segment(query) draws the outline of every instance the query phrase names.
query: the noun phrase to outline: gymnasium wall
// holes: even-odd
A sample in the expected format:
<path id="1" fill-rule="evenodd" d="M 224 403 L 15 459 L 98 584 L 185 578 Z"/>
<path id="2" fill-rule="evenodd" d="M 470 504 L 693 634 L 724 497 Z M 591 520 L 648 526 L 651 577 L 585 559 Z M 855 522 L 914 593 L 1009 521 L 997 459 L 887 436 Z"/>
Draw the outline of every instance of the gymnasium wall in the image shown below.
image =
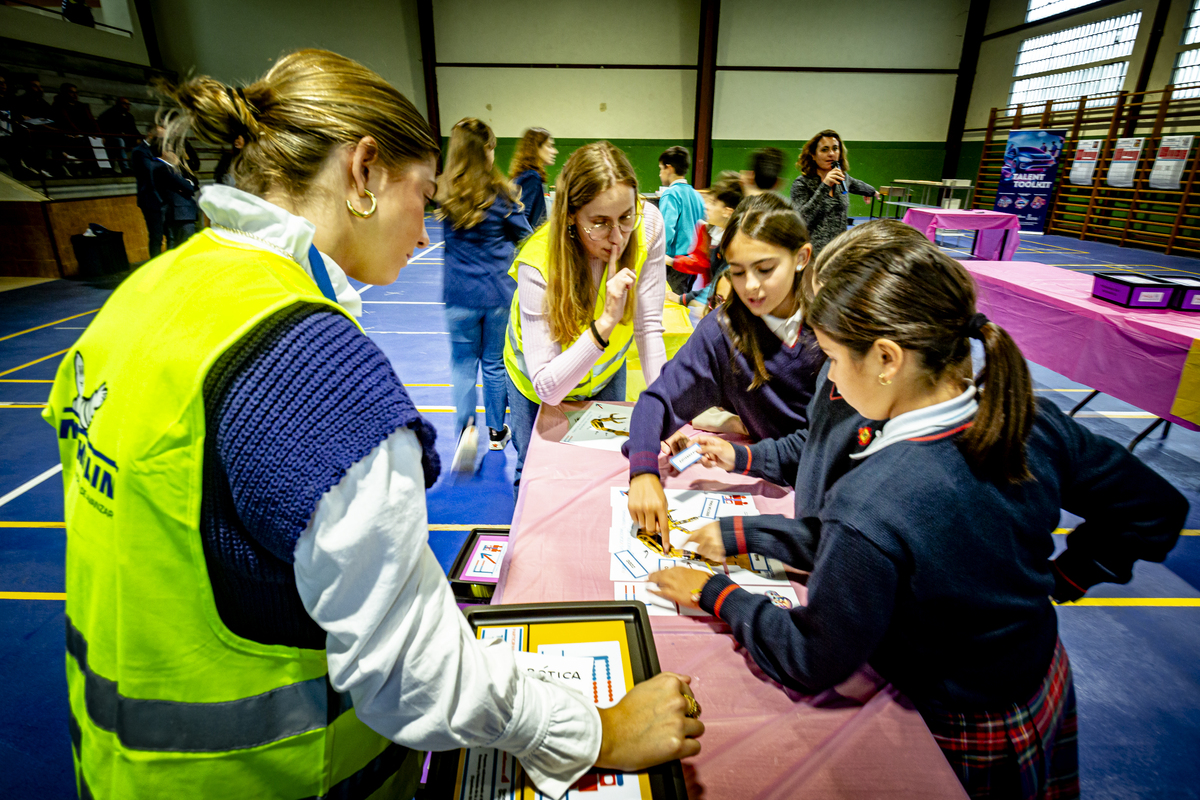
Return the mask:
<path id="1" fill-rule="evenodd" d="M 425 112 L 415 0 L 262 0 L 248 3 L 241 0 L 150 0 L 164 65 L 182 75 L 207 74 L 226 82 L 249 83 L 261 76 L 279 55 L 294 49 L 314 47 L 332 50 L 360 61 L 380 73 Z"/>
<path id="2" fill-rule="evenodd" d="M 1024 24 L 1028 0 L 991 0 L 984 37 L 993 36 L 982 43 L 979 64 L 972 91 L 966 128 L 986 129 L 990 109 L 1008 107 L 1015 64 L 1022 40 L 1141 10 L 1142 17 L 1123 86 L 1129 92 L 1135 88 L 1159 4 L 1171 0 L 1129 0 L 1090 10 L 1084 9 L 1062 21 L 1038 24 L 1013 33 L 994 35 Z M 1160 89 L 1170 83 L 1191 3 L 1177 1 L 1169 8 L 1158 50 L 1154 59 L 1146 88 L 1150 90 Z M 974 178 L 982 150 L 983 130 L 976 130 L 966 134 L 959 176 Z"/>
<path id="3" fill-rule="evenodd" d="M 836 128 L 847 142 L 853 175 L 879 186 L 895 178 L 939 178 L 955 75 L 951 74 L 812 72 L 784 71 L 795 67 L 956 70 L 969 1 L 881 0 L 842 6 L 811 0 L 722 0 L 714 115 L 714 171 L 743 168 L 748 153 L 761 146 L 779 146 L 788 155 L 787 185 L 799 172 L 791 165 L 808 137 L 826 127 Z M 532 15 L 527 0 L 496 0 L 485 5 L 466 0 L 433 0 L 438 63 L 486 62 L 488 66 L 441 66 L 437 71 L 443 134 L 461 117 L 476 116 L 491 124 L 500 140 L 497 162 L 507 166 L 516 139 L 531 124 L 548 128 L 559 142 L 560 166 L 571 149 L 586 141 L 606 137 L 628 152 L 644 189 L 657 187 L 657 156 L 670 144 L 691 145 L 694 131 L 695 88 L 700 16 L 699 0 L 618 0 L 603 7 L 603 18 L 594 4 L 573 0 L 538 5 Z M 654 69 L 605 69 L 505 68 L 491 65 L 514 63 L 638 65 Z M 866 205 L 855 198 L 852 213 L 866 214 Z M 764 66 L 778 71 L 728 69 Z"/>
<path id="4" fill-rule="evenodd" d="M 139 21 L 131 0 L 102 0 L 103 11 L 97 10 L 95 14 L 97 19 L 132 32 L 128 36 L 99 29 L 89 28 L 20 8 L 0 5 L 0 36 L 45 46 L 147 66 L 150 64 Z"/>

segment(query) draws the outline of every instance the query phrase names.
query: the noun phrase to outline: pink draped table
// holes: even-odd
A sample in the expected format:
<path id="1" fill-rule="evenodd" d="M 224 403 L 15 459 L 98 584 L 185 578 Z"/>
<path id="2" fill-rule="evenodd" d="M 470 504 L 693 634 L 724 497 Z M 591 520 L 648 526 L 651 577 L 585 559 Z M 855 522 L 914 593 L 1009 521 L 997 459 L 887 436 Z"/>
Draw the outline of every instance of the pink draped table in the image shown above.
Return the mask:
<path id="1" fill-rule="evenodd" d="M 786 690 L 759 671 L 729 633 L 728 626 L 714 618 L 650 617 L 661 668 L 693 676 L 692 688 L 702 706 L 706 731 L 701 754 L 683 762 L 690 795 L 694 800 L 790 798 L 965 798 L 965 794 L 919 714 L 896 691 L 865 668 L 837 689 L 815 697 L 802 697 Z M 611 522 L 610 486 L 628 487 L 628 462 L 621 454 L 560 444 L 569 426 L 562 409 L 543 406 L 533 432 L 513 521 L 511 541 L 493 603 L 524 603 L 614 600 L 614 588 L 609 576 L 608 532 Z M 792 492 L 767 482 L 696 466 L 666 482 L 668 487 L 742 491 L 752 494 L 760 512 L 793 515 Z M 805 587 L 794 583 L 802 603 L 806 597 Z"/>
<path id="2" fill-rule="evenodd" d="M 911 208 L 905 214 L 903 222 L 914 227 L 934 243 L 937 229 L 960 230 L 975 230 L 976 234 L 972 254 L 974 258 L 985 260 L 1007 261 L 1012 259 L 1020 242 L 1018 218 L 1014 215 L 995 211 L 929 208 Z"/>
<path id="3" fill-rule="evenodd" d="M 1200 430 L 1200 315 L 1167 310 L 1131 310 L 1090 297 L 1093 276 L 1032 262 L 963 261 L 979 287 L 978 309 L 1007 330 L 1028 359 L 1085 385 L 1189 429 Z"/>

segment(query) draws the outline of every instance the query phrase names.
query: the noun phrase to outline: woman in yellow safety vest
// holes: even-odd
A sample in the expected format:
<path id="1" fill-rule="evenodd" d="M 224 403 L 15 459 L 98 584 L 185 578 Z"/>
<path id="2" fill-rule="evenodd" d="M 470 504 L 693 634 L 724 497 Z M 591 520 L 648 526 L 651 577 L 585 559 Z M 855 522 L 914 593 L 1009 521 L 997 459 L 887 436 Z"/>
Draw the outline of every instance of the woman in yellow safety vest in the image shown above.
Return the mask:
<path id="1" fill-rule="evenodd" d="M 557 179 L 555 202 L 548 221 L 537 229 L 517 253 L 510 273 L 516 280 L 505 349 L 505 363 L 509 381 L 510 421 L 518 457 L 514 482 L 518 485 L 535 419 L 541 404 L 557 405 L 566 400 L 625 400 L 625 359 L 631 343 L 636 343 L 647 385 L 653 383 L 666 360 L 662 320 L 665 297 L 665 246 L 662 217 L 656 207 L 639 199 L 636 176 L 624 152 L 602 140 L 574 151 Z"/>
<path id="2" fill-rule="evenodd" d="M 413 797 L 426 749 L 491 746 L 514 755 L 544 794 L 557 798 L 592 765 L 630 770 L 697 753 L 702 726 L 685 677 L 665 673 L 635 687 L 614 708 L 598 710 L 582 696 L 517 668 L 508 644 L 475 640 L 429 547 L 424 492 L 439 473 L 432 428 L 420 417 L 386 357 L 353 320 L 361 306 L 348 277 L 378 286 L 392 282 L 417 247 L 428 246 L 423 210 L 435 190 L 436 137 L 409 101 L 367 68 L 327 51 L 305 50 L 283 56 L 262 79 L 241 89 L 200 77 L 170 91 L 180 108 L 167 130 L 176 147 L 189 132 L 214 145 L 245 137 L 232 186 L 207 186 L 199 202 L 213 226 L 138 270 L 117 289 L 60 366 L 45 417 L 57 432 L 63 462 L 67 537 L 67 667 L 73 751 L 80 795 L 98 800 L 162 797 Z"/>

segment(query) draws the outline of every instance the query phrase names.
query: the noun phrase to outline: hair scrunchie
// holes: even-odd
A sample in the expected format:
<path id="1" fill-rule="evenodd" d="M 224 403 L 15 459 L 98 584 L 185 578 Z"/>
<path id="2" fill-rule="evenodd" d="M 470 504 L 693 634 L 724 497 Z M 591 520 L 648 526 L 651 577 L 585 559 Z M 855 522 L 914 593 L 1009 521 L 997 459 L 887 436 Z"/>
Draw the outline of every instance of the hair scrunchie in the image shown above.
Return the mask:
<path id="1" fill-rule="evenodd" d="M 989 324 L 990 320 L 982 313 L 976 313 L 970 319 L 967 324 L 964 332 L 966 337 L 969 338 L 983 340 L 982 331 L 983 327 Z"/>

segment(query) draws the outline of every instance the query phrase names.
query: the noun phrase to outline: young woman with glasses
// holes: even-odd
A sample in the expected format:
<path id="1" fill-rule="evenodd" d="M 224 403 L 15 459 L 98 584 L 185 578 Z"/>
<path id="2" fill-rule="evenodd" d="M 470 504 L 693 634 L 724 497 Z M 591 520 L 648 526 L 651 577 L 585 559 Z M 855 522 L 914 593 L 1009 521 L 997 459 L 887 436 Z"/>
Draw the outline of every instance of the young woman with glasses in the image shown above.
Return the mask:
<path id="1" fill-rule="evenodd" d="M 665 250 L 662 218 L 656 207 L 639 201 L 636 176 L 624 152 L 603 140 L 584 146 L 571 155 L 556 182 L 556 201 L 547 225 L 540 227 L 517 252 L 510 274 L 517 279 L 504 354 L 509 386 L 510 423 L 518 457 L 514 484 L 518 484 L 539 405 L 557 405 L 568 400 L 625 400 L 625 360 L 630 344 L 636 342 L 647 384 L 655 381 L 666 360 L 662 321 L 665 292 Z"/>

